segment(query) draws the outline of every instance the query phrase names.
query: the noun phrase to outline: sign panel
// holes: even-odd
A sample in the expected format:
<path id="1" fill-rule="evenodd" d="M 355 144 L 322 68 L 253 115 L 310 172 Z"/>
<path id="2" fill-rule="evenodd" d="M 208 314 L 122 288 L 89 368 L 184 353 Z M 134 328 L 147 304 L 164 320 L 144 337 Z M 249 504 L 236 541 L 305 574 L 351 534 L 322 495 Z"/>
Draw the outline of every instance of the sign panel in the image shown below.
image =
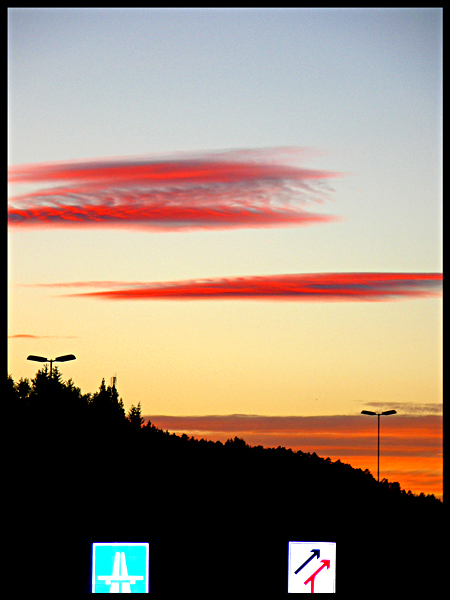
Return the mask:
<path id="1" fill-rule="evenodd" d="M 336 543 L 332 542 L 289 542 L 288 549 L 288 593 L 335 593 L 336 581 Z"/>
<path id="2" fill-rule="evenodd" d="M 148 593 L 149 589 L 149 543 L 93 543 L 92 548 L 92 593 Z"/>

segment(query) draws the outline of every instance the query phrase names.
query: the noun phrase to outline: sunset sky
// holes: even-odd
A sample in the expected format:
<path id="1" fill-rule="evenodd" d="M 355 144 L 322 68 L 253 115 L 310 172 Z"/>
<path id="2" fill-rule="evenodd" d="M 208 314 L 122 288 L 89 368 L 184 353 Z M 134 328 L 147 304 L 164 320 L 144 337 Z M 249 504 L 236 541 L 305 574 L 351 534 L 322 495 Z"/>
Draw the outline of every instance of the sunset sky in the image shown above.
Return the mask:
<path id="1" fill-rule="evenodd" d="M 8 121 L 9 125 L 8 254 L 8 372 L 16 379 L 33 377 L 40 365 L 25 359 L 30 354 L 52 357 L 73 352 L 77 360 L 59 365 L 63 376 L 91 394 L 114 376 L 126 408 L 141 402 L 142 413 L 162 428 L 223 441 L 238 434 L 251 445 L 286 446 L 368 469 L 376 476 L 376 418 L 359 415 L 361 411 L 395 408 L 399 414 L 382 419 L 382 475 L 417 493 L 442 493 L 442 9 L 8 9 Z"/>

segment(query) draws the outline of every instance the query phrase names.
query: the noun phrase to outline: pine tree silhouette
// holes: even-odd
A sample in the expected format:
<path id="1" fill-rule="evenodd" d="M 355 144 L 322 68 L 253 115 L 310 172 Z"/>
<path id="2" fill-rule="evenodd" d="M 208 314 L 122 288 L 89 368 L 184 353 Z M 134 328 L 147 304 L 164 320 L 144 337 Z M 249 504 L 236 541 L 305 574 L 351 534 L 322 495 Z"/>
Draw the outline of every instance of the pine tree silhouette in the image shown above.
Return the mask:
<path id="1" fill-rule="evenodd" d="M 435 589 L 441 589 L 443 569 L 441 550 L 429 552 L 430 547 L 440 548 L 444 504 L 431 495 L 406 493 L 397 482 L 377 481 L 372 474 L 344 463 L 285 448 L 251 447 L 238 436 L 223 443 L 174 435 L 142 420 L 140 403 L 126 411 L 115 385 L 106 386 L 104 378 L 95 394 L 82 394 L 72 381 L 64 382 L 56 366 L 51 378 L 46 364 L 31 381 L 7 379 L 8 425 L 13 476 L 10 484 L 14 535 L 18 539 L 17 564 L 28 578 L 16 578 L 22 589 L 34 590 L 35 581 L 41 580 L 51 556 L 54 589 L 64 589 L 68 563 L 72 574 L 71 591 L 88 592 L 90 584 L 90 544 L 95 541 L 148 541 L 151 547 L 151 591 L 182 593 L 191 590 L 210 594 L 214 588 L 230 594 L 275 595 L 286 592 L 287 541 L 335 541 L 337 545 L 337 591 L 346 592 L 368 588 L 377 593 L 418 593 L 429 588 L 428 574 L 432 573 Z"/>

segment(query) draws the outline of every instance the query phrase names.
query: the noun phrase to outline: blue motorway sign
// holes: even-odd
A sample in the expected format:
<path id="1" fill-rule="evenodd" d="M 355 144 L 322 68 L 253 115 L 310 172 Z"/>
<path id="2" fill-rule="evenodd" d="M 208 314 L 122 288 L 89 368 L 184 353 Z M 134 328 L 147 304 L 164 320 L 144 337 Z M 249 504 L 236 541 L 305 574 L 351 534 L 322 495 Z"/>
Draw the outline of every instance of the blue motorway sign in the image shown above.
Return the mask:
<path id="1" fill-rule="evenodd" d="M 92 548 L 92 593 L 149 593 L 149 543 L 93 543 Z"/>

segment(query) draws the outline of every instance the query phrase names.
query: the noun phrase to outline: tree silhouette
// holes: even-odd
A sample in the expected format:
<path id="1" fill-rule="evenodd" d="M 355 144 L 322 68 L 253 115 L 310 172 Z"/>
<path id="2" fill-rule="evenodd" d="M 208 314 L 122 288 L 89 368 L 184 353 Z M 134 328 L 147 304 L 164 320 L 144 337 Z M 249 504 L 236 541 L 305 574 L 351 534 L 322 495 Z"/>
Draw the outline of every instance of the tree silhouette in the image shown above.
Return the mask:
<path id="1" fill-rule="evenodd" d="M 111 386 L 106 387 L 104 377 L 98 392 L 94 393 L 90 399 L 89 404 L 89 410 L 93 419 L 94 426 L 105 431 L 116 430 L 124 425 L 126 416 L 123 402 L 118 393 L 114 382 Z"/>
<path id="2" fill-rule="evenodd" d="M 134 429 L 140 429 L 144 423 L 144 419 L 141 415 L 141 403 L 139 402 L 137 406 L 132 405 L 130 409 L 127 416 L 128 420 L 133 428 Z"/>
<path id="3" fill-rule="evenodd" d="M 420 550 L 439 546 L 444 504 L 431 495 L 415 495 L 400 488 L 399 482 L 377 481 L 370 472 L 309 453 L 282 448 L 251 447 L 238 436 L 223 443 L 172 434 L 143 421 L 140 403 L 126 411 L 115 385 L 106 386 L 104 378 L 95 394 L 82 394 L 72 381 L 64 382 L 56 366 L 50 379 L 47 365 L 31 381 L 7 379 L 8 425 L 12 433 L 9 445 L 13 462 L 11 490 L 14 535 L 20 540 L 17 563 L 28 577 L 16 579 L 32 592 L 51 562 L 54 588 L 65 589 L 68 564 L 71 568 L 71 591 L 90 591 L 90 544 L 95 541 L 150 541 L 151 553 L 151 591 L 183 593 L 190 589 L 210 594 L 211 589 L 253 596 L 261 594 L 275 596 L 286 591 L 287 541 L 316 540 L 336 541 L 339 559 L 338 592 L 366 589 L 386 594 L 388 577 L 394 574 L 398 578 L 389 582 L 388 591 L 400 593 L 428 590 L 430 572 L 437 590 L 442 572 L 439 553 Z M 66 550 L 58 553 L 59 543 Z"/>

